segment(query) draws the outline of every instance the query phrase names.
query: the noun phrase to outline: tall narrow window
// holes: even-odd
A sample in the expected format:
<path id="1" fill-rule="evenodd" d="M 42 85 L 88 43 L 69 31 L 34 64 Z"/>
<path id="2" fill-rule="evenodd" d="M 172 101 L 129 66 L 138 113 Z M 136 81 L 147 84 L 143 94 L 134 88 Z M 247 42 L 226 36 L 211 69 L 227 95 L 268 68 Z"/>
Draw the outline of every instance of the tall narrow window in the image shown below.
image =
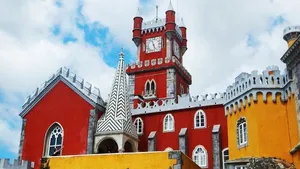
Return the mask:
<path id="1" fill-rule="evenodd" d="M 136 127 L 137 133 L 138 135 L 142 135 L 143 133 L 143 122 L 141 118 L 139 117 L 135 119 L 134 124 Z"/>
<path id="2" fill-rule="evenodd" d="M 63 135 L 64 135 L 62 127 L 57 123 L 54 123 L 48 130 L 46 135 L 45 144 L 44 142 L 45 148 L 44 152 L 45 156 L 61 155 L 61 149 L 63 145 Z"/>
<path id="3" fill-rule="evenodd" d="M 148 80 L 146 83 L 146 95 L 149 95 L 150 93 L 150 84 Z"/>
<path id="4" fill-rule="evenodd" d="M 163 125 L 165 133 L 166 132 L 175 130 L 174 129 L 174 118 L 171 114 L 167 114 L 164 118 L 164 124 Z"/>
<path id="5" fill-rule="evenodd" d="M 240 118 L 237 122 L 237 141 L 239 146 L 243 146 L 247 144 L 248 139 L 247 132 L 247 126 L 246 119 L 244 118 Z"/>
<path id="6" fill-rule="evenodd" d="M 201 145 L 198 145 L 198 147 L 197 145 L 193 151 L 193 160 L 197 165 L 201 167 L 206 168 L 208 167 L 208 162 L 207 153 L 206 149 Z"/>
<path id="7" fill-rule="evenodd" d="M 150 94 L 153 95 L 151 94 L 155 94 L 155 88 L 156 88 L 154 80 L 152 80 L 151 83 L 151 90 Z"/>
<path id="8" fill-rule="evenodd" d="M 222 155 L 223 169 L 225 169 L 225 165 L 226 161 L 230 160 L 229 159 L 229 152 L 228 148 L 225 148 L 224 150 L 223 148 Z"/>
<path id="9" fill-rule="evenodd" d="M 195 113 L 194 120 L 194 128 L 205 128 L 206 126 L 206 116 L 204 111 L 203 110 L 199 110 Z"/>

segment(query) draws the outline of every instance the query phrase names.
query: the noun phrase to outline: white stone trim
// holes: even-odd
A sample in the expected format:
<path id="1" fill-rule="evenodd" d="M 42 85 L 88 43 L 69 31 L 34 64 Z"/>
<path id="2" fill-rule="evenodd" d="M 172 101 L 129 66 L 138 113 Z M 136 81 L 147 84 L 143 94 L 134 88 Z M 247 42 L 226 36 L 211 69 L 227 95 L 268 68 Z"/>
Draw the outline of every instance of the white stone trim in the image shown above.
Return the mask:
<path id="1" fill-rule="evenodd" d="M 175 119 L 171 113 L 167 113 L 169 114 L 166 114 L 163 120 L 163 131 L 164 133 L 168 132 L 172 132 L 175 131 Z M 166 127 L 165 124 L 166 126 L 166 120 L 168 120 L 167 118 L 168 116 L 171 120 L 167 121 L 169 123 L 171 123 L 171 128 L 170 129 L 166 129 L 167 125 Z"/>
<path id="2" fill-rule="evenodd" d="M 206 113 L 201 109 L 200 109 L 196 111 L 194 115 L 194 129 L 199 129 L 208 127 L 207 126 L 207 120 Z M 204 121 L 204 126 L 201 126 L 201 113 L 203 115 Z M 196 121 L 196 117 L 199 116 L 199 126 L 195 125 L 197 124 Z"/>
<path id="3" fill-rule="evenodd" d="M 192 159 L 196 164 L 202 168 L 208 168 L 208 155 L 207 151 L 203 145 L 197 145 L 194 149 L 192 155 Z M 195 160 L 196 152 L 198 148 L 199 150 L 199 148 L 203 150 L 204 151 L 205 159 L 205 165 L 201 165 L 196 163 Z M 199 163 L 200 161 L 201 157 L 199 154 Z"/>

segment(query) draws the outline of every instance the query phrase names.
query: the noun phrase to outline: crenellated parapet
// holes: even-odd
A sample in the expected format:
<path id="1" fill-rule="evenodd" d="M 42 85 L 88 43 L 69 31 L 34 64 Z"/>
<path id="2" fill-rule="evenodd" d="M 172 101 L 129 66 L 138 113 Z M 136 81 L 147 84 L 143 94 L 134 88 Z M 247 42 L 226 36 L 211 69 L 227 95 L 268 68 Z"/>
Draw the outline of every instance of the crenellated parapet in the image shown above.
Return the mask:
<path id="1" fill-rule="evenodd" d="M 169 99 L 154 101 L 142 103 L 138 103 L 138 105 L 136 109 L 132 109 L 131 111 L 133 115 L 145 114 L 152 113 L 168 111 L 170 111 L 193 108 L 203 106 L 220 105 L 224 104 L 224 93 L 218 93 L 220 94 L 214 93 L 216 94 L 210 94 L 202 95 L 201 97 L 197 96 L 192 97 L 188 94 L 182 95 L 183 96 L 178 96 L 178 102 L 176 103 L 175 99 Z"/>
<path id="2" fill-rule="evenodd" d="M 0 159 L 0 169 L 32 169 L 34 166 L 34 162 L 27 161 L 23 161 L 23 159 L 20 164 L 19 161 L 19 160 L 14 159 L 13 162 L 13 164 L 11 164 L 9 159 Z"/>
<path id="3" fill-rule="evenodd" d="M 281 101 L 286 101 L 288 97 L 290 97 L 292 93 L 293 89 L 293 85 L 288 77 L 286 70 L 281 75 L 279 68 L 276 66 L 269 66 L 261 73 L 263 74 L 258 74 L 258 71 L 252 71 L 251 74 L 246 73 L 242 73 L 235 78 L 235 82 L 231 85 L 227 87 L 225 95 L 225 104 L 224 102 L 225 110 L 226 117 L 228 113 L 236 112 L 239 108 L 239 111 L 241 108 L 251 104 L 251 100 L 257 101 L 257 96 L 259 93 L 263 95 L 263 101 L 266 102 L 267 100 L 267 94 L 271 94 L 273 102 L 276 102 L 276 94 L 280 94 Z"/>
<path id="4" fill-rule="evenodd" d="M 149 21 L 145 22 L 142 23 L 142 34 L 146 34 L 155 32 L 159 32 L 165 30 L 166 28 L 165 26 L 166 22 L 166 18 L 161 19 L 159 18 Z M 178 38 L 182 40 L 182 32 L 178 25 L 176 25 L 175 28 L 176 33 Z"/>
<path id="5" fill-rule="evenodd" d="M 170 67 L 174 67 L 178 69 L 179 71 L 179 72 L 183 73 L 183 74 L 187 81 L 191 83 L 191 78 L 192 78 L 190 74 L 184 67 L 177 58 L 178 57 L 172 56 L 171 58 L 165 57 L 167 58 L 162 58 L 154 59 L 150 60 L 140 61 L 137 62 L 127 66 L 126 71 L 128 74 L 135 73 L 141 71 L 149 70 L 166 68 Z"/>
<path id="6" fill-rule="evenodd" d="M 33 91 L 33 93 L 27 97 L 25 102 L 22 107 L 22 111 L 20 115 L 23 116 L 27 113 L 27 109 L 31 107 L 32 107 L 32 103 L 36 101 L 39 96 L 43 95 L 48 92 L 49 88 L 53 83 L 57 82 L 58 78 L 62 78 L 60 79 L 69 83 L 67 84 L 71 84 L 70 88 L 75 88 L 76 90 L 80 92 L 80 94 L 84 96 L 90 100 L 95 103 L 102 104 L 104 104 L 104 101 L 102 99 L 99 88 L 98 88 L 87 82 L 82 78 L 78 76 L 69 69 L 62 67 L 59 69 L 43 83 Z"/>

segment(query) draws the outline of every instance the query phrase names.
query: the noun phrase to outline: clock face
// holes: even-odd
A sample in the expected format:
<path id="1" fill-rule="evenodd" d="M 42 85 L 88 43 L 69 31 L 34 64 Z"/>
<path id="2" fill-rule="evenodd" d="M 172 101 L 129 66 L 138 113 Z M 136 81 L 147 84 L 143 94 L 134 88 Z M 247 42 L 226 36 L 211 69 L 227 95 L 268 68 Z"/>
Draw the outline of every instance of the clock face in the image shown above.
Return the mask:
<path id="1" fill-rule="evenodd" d="M 146 39 L 146 53 L 149 53 L 161 51 L 161 43 L 162 45 L 161 39 L 162 39 L 159 35 L 159 37 L 150 38 Z"/>
<path id="2" fill-rule="evenodd" d="M 173 43 L 173 47 L 174 55 L 176 55 L 179 59 L 180 55 L 180 51 L 178 43 L 174 40 Z"/>

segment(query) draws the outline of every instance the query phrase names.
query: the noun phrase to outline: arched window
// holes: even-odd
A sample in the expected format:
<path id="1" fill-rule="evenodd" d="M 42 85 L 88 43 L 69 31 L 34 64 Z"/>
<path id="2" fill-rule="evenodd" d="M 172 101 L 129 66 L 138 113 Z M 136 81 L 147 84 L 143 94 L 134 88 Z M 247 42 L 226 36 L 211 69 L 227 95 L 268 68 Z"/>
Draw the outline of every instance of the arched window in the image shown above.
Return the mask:
<path id="1" fill-rule="evenodd" d="M 225 169 L 225 165 L 226 161 L 230 160 L 229 159 L 229 152 L 228 148 L 224 148 L 226 149 L 223 149 L 222 153 L 222 157 L 223 169 Z"/>
<path id="2" fill-rule="evenodd" d="M 205 128 L 206 126 L 206 116 L 204 111 L 203 110 L 199 110 L 195 113 L 194 118 L 194 128 Z"/>
<path id="3" fill-rule="evenodd" d="M 174 118 L 171 114 L 167 114 L 164 118 L 164 122 L 163 126 L 164 132 L 174 131 L 172 130 L 174 130 Z"/>
<path id="4" fill-rule="evenodd" d="M 155 91 L 156 89 L 155 81 L 153 79 L 151 82 L 151 90 L 150 95 L 153 95 L 157 92 Z"/>
<path id="5" fill-rule="evenodd" d="M 136 127 L 137 133 L 138 135 L 142 135 L 143 133 L 143 122 L 141 118 L 139 117 L 135 119 L 134 124 Z"/>
<path id="6" fill-rule="evenodd" d="M 156 94 L 156 84 L 153 78 L 151 81 L 149 80 L 146 81 L 145 86 L 144 96 L 147 97 L 155 96 Z"/>
<path id="7" fill-rule="evenodd" d="M 198 145 L 198 147 L 197 145 L 193 151 L 193 160 L 197 165 L 201 167 L 206 168 L 208 167 L 208 162 L 207 153 L 206 149 L 201 145 Z"/>
<path id="8" fill-rule="evenodd" d="M 44 155 L 46 156 L 61 155 L 62 151 L 61 149 L 63 145 L 63 138 L 64 134 L 63 129 L 58 123 L 54 123 L 48 130 L 46 134 L 46 136 L 44 146 Z M 55 153 L 57 154 L 54 154 Z"/>
<path id="9" fill-rule="evenodd" d="M 174 150 L 170 147 L 167 147 L 164 151 L 170 152 L 168 151 L 172 151 Z"/>
<path id="10" fill-rule="evenodd" d="M 244 118 L 240 118 L 237 122 L 237 141 L 239 146 L 245 146 L 247 143 L 248 138 L 247 133 L 247 126 L 246 119 Z"/>

